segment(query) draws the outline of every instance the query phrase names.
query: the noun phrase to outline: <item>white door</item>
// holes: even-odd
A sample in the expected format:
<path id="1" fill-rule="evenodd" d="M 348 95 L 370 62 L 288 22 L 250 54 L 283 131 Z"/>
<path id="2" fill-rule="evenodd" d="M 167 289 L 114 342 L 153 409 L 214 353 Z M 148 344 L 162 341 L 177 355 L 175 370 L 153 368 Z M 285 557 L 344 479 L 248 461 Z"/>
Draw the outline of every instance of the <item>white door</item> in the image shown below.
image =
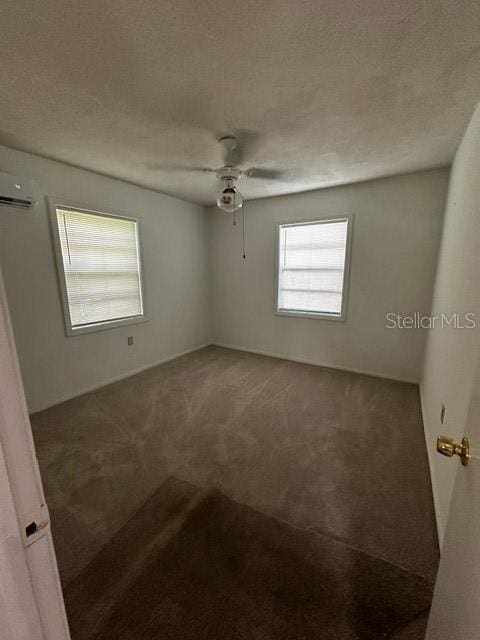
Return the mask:
<path id="1" fill-rule="evenodd" d="M 480 638 L 480 458 L 475 457 L 480 453 L 480 360 L 477 367 L 467 421 L 466 434 L 470 441 L 472 456 L 467 466 L 461 466 L 457 455 L 451 458 L 450 463 L 458 466 L 446 530 L 427 633 L 426 640 L 476 640 Z"/>
<path id="2" fill-rule="evenodd" d="M 51 535 L 49 517 L 39 473 L 9 315 L 2 279 L 0 272 L 0 501 L 0 617 L 1 623 L 0 636 L 17 640 L 68 640 L 69 634 Z"/>

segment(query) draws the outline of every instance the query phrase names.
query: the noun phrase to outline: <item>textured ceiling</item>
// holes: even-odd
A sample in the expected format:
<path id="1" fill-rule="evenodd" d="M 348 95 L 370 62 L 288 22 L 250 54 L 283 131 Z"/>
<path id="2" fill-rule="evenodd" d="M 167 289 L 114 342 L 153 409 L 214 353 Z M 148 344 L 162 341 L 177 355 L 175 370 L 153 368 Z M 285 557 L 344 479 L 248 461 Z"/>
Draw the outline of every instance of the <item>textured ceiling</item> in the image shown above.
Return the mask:
<path id="1" fill-rule="evenodd" d="M 288 172 L 283 181 L 243 179 L 239 188 L 250 198 L 292 192 L 449 164 L 480 94 L 480 2 L 465 0 L 242 0 L 169 0 L 19 0 L 2 3 L 0 51 L 1 96 L 0 101 L 0 143 L 50 157 L 202 203 L 213 203 L 217 179 L 213 175 L 161 170 L 162 165 L 218 167 L 223 163 L 217 137 L 237 131 L 245 145 L 245 167 L 278 168 Z"/>

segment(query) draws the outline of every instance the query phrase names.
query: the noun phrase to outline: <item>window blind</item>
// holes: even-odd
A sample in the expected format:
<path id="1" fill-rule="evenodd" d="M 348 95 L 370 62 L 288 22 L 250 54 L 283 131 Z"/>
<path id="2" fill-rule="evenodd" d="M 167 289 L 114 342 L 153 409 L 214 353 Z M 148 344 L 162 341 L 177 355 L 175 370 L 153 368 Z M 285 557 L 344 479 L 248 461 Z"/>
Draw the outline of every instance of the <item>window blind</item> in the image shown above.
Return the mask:
<path id="1" fill-rule="evenodd" d="M 283 310 L 340 315 L 342 310 L 342 302 L 347 241 L 348 219 L 337 219 L 296 225 L 280 225 L 279 245 L 278 310 Z"/>
<path id="2" fill-rule="evenodd" d="M 65 278 L 66 290 L 72 328 L 76 328 L 143 315 L 139 252 L 137 234 L 137 222 L 130 219 L 57 208 L 57 221 Z"/>

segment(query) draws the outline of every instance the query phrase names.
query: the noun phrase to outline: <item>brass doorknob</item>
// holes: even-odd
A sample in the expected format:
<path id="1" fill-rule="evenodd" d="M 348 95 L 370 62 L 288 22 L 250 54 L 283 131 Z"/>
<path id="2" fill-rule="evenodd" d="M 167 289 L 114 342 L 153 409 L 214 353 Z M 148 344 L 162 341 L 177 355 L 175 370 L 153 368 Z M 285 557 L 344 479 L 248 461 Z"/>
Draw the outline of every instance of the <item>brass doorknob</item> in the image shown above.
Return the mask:
<path id="1" fill-rule="evenodd" d="M 446 436 L 438 436 L 437 441 L 437 452 L 450 458 L 457 454 L 460 458 L 463 466 L 467 466 L 470 458 L 470 447 L 469 440 L 466 436 L 462 439 L 461 443 L 455 442 L 454 439 Z"/>

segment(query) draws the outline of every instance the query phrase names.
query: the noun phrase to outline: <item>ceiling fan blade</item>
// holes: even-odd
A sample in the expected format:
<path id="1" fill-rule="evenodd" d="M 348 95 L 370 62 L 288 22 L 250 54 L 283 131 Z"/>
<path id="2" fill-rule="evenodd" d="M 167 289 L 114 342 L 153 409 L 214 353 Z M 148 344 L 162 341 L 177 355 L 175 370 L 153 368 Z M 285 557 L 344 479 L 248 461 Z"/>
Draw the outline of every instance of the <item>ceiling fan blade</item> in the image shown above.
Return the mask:
<path id="1" fill-rule="evenodd" d="M 162 171 L 169 172 L 167 171 L 184 172 L 211 173 L 215 173 L 215 170 L 208 167 L 192 167 L 180 165 L 165 165 L 157 163 L 147 163 L 147 169 L 155 171 Z"/>
<path id="2" fill-rule="evenodd" d="M 260 168 L 254 167 L 246 170 L 244 173 L 249 178 L 269 180 L 279 180 L 283 179 L 285 180 L 289 178 L 291 174 L 290 172 L 276 169 Z"/>

